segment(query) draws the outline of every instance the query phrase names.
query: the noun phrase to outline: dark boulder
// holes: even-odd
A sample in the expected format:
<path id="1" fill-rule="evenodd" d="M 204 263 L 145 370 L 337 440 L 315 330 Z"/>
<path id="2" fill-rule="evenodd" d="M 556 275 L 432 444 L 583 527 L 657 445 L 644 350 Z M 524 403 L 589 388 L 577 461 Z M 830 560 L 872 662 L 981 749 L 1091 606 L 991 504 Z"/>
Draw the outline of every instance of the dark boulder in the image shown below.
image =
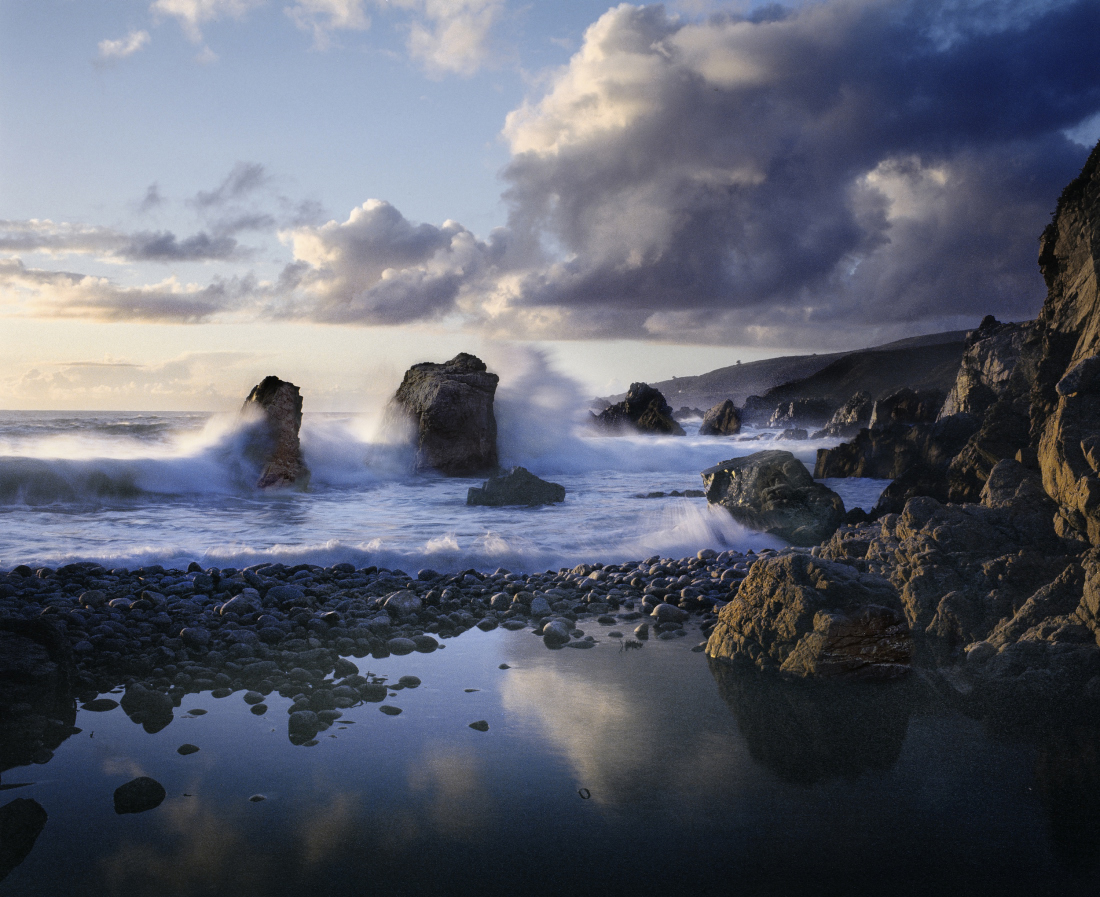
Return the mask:
<path id="1" fill-rule="evenodd" d="M 566 493 L 564 486 L 543 480 L 522 467 L 515 467 L 506 473 L 489 478 L 481 487 L 470 487 L 467 498 L 467 505 L 496 506 L 520 505 L 527 506 L 535 506 L 555 503 L 564 501 Z"/>
<path id="2" fill-rule="evenodd" d="M 734 435 L 740 432 L 742 423 L 741 414 L 732 401 L 727 399 L 723 402 L 717 404 L 708 410 L 703 418 L 703 422 L 699 430 L 699 435 L 715 435 L 719 436 Z"/>
<path id="3" fill-rule="evenodd" d="M 750 663 L 761 669 L 775 670 L 801 678 L 827 678 L 892 679 L 908 672 L 911 652 L 909 628 L 896 589 L 882 576 L 860 572 L 851 566 L 820 560 L 803 554 L 787 553 L 755 562 L 733 600 L 723 607 L 705 649 L 708 656 L 719 660 Z"/>
<path id="4" fill-rule="evenodd" d="M 18 798 L 0 807 L 0 882 L 17 867 L 18 867 L 29 854 L 48 819 L 48 814 L 38 802 L 29 798 Z"/>
<path id="5" fill-rule="evenodd" d="M 748 527 L 776 535 L 798 545 L 814 545 L 829 537 L 844 520 L 844 504 L 835 492 L 815 482 L 803 464 L 789 452 L 769 450 L 726 461 L 701 473 L 708 502 L 725 506 L 737 520 Z"/>
<path id="6" fill-rule="evenodd" d="M 259 458 L 264 465 L 257 483 L 259 488 L 293 485 L 303 487 L 308 483 L 309 473 L 302 456 L 299 437 L 303 401 L 298 387 L 275 376 L 268 376 L 252 389 L 243 406 L 242 412 L 257 407 L 262 413 L 262 424 L 255 443 L 249 449 L 250 454 Z"/>
<path id="7" fill-rule="evenodd" d="M 408 371 L 387 409 L 387 421 L 392 425 L 408 428 L 410 440 L 416 447 L 416 465 L 418 469 L 433 469 L 450 476 L 463 476 L 495 469 L 498 463 L 497 427 L 493 406 L 499 376 L 488 371 L 485 364 L 473 355 L 462 353 L 444 364 L 426 362 L 413 365 Z"/>
<path id="8" fill-rule="evenodd" d="M 645 383 L 632 383 L 624 401 L 610 406 L 593 418 L 596 425 L 602 429 L 615 431 L 632 430 L 644 433 L 681 436 L 685 435 L 683 428 L 673 419 L 672 410 L 661 392 Z"/>
<path id="9" fill-rule="evenodd" d="M 146 812 L 159 806 L 166 797 L 166 792 L 163 786 L 153 778 L 142 776 L 132 780 L 116 789 L 114 793 L 114 805 L 116 813 L 120 815 L 125 814 Z"/>

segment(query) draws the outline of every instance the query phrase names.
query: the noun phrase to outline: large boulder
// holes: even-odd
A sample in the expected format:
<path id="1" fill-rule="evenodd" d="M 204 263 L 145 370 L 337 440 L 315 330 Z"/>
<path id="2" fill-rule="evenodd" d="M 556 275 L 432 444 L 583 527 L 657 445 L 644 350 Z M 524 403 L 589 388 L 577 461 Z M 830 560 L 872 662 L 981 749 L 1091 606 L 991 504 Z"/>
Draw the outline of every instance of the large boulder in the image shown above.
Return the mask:
<path id="1" fill-rule="evenodd" d="M 257 483 L 259 488 L 295 485 L 302 487 L 308 483 L 309 473 L 302 456 L 299 437 L 303 401 L 298 387 L 275 376 L 268 376 L 251 390 L 241 411 L 256 408 L 262 412 L 262 423 L 259 444 L 252 448 L 253 453 L 261 455 L 263 468 Z"/>
<path id="2" fill-rule="evenodd" d="M 803 464 L 788 451 L 769 450 L 725 461 L 701 473 L 708 502 L 725 506 L 737 520 L 750 528 L 774 534 L 797 545 L 810 546 L 829 538 L 845 518 L 843 502 L 835 492 L 815 482 Z"/>
<path id="3" fill-rule="evenodd" d="M 471 487 L 468 492 L 467 505 L 494 506 L 508 506 L 512 505 L 535 506 L 555 503 L 564 501 L 566 492 L 564 486 L 543 480 L 522 467 L 515 467 L 506 473 L 489 478 L 481 487 Z"/>
<path id="4" fill-rule="evenodd" d="M 896 589 L 882 576 L 857 571 L 853 566 L 825 561 L 800 553 L 785 553 L 756 562 L 739 588 L 736 598 L 723 607 L 705 649 L 708 656 L 722 661 L 741 662 L 803 678 L 829 678 L 892 679 L 908 672 L 911 652 L 910 632 Z"/>
<path id="5" fill-rule="evenodd" d="M 416 448 L 416 465 L 418 469 L 433 469 L 449 476 L 463 476 L 495 469 L 498 465 L 497 428 L 493 407 L 499 376 L 487 371 L 485 363 L 471 354 L 461 353 L 444 364 L 426 362 L 412 365 L 386 410 L 388 421 L 409 426 L 411 440 Z"/>
<path id="6" fill-rule="evenodd" d="M 740 413 L 732 401 L 728 399 L 715 405 L 707 411 L 699 430 L 699 435 L 711 435 L 722 436 L 738 434 L 741 430 L 742 420 Z"/>
<path id="7" fill-rule="evenodd" d="M 602 429 L 617 431 L 631 430 L 644 433 L 681 436 L 686 435 L 682 427 L 673 417 L 672 410 L 661 392 L 647 383 L 632 383 L 624 400 L 607 408 L 598 415 L 594 415 L 594 423 Z"/>

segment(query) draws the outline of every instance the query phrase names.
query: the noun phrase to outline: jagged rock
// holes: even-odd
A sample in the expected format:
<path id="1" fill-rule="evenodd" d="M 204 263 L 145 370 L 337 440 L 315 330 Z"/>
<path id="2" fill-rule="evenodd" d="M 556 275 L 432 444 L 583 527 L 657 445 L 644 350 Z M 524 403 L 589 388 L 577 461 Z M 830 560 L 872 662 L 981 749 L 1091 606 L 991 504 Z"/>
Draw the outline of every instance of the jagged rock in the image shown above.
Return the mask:
<path id="1" fill-rule="evenodd" d="M 723 505 L 740 522 L 749 527 L 779 536 L 797 545 L 813 545 L 829 537 L 844 520 L 844 504 L 835 492 L 815 482 L 803 464 L 788 451 L 769 450 L 726 461 L 701 473 L 708 503 Z"/>
<path id="2" fill-rule="evenodd" d="M 694 407 L 690 408 L 686 406 L 682 406 L 672 414 L 673 420 L 680 421 L 696 418 L 701 418 L 705 415 L 702 410 Z"/>
<path id="3" fill-rule="evenodd" d="M 684 430 L 673 418 L 671 409 L 661 392 L 645 383 L 632 383 L 626 397 L 622 402 L 612 405 L 593 418 L 597 426 L 607 430 L 619 431 L 627 429 L 645 433 L 682 436 L 686 435 Z"/>
<path id="4" fill-rule="evenodd" d="M 934 390 L 917 391 L 909 388 L 903 388 L 875 402 L 872 411 L 869 426 L 872 430 L 883 429 L 897 424 L 910 425 L 934 422 L 944 402 L 944 393 Z"/>
<path id="5" fill-rule="evenodd" d="M 517 505 L 534 506 L 555 503 L 564 501 L 566 492 L 564 486 L 543 480 L 522 467 L 514 467 L 509 472 L 489 478 L 481 487 L 470 487 L 466 505 L 499 506 Z"/>
<path id="6" fill-rule="evenodd" d="M 241 411 L 256 407 L 262 411 L 263 423 L 260 444 L 253 447 L 252 452 L 262 455 L 264 466 L 256 486 L 263 488 L 295 484 L 301 487 L 308 483 L 309 473 L 302 456 L 299 438 L 303 401 L 298 387 L 275 376 L 268 376 L 251 390 Z"/>
<path id="7" fill-rule="evenodd" d="M 444 364 L 427 362 L 412 365 L 386 410 L 389 423 L 407 424 L 412 429 L 411 440 L 416 448 L 416 465 L 418 469 L 433 469 L 450 476 L 468 475 L 495 469 L 498 463 L 497 428 L 493 405 L 499 377 L 487 371 L 486 365 L 473 355 L 462 353 Z"/>
<path id="8" fill-rule="evenodd" d="M 772 669 L 798 677 L 884 679 L 896 678 L 908 671 L 911 653 L 910 632 L 895 588 L 881 576 L 857 571 L 854 567 L 792 553 L 756 561 L 740 586 L 736 598 L 723 607 L 706 646 L 706 655 L 719 660 L 750 662 L 761 669 Z"/>
<path id="9" fill-rule="evenodd" d="M 807 430 L 801 428 L 789 428 L 779 433 L 776 438 L 782 440 L 786 440 L 797 441 L 809 439 Z"/>
<path id="10" fill-rule="evenodd" d="M 699 435 L 716 435 L 721 436 L 734 435 L 740 432 L 742 423 L 741 414 L 731 400 L 727 399 L 709 409 L 706 413 L 699 431 Z"/>
<path id="11" fill-rule="evenodd" d="M 860 430 L 868 425 L 874 405 L 873 401 L 869 393 L 865 391 L 859 391 L 849 398 L 833 415 L 824 428 L 814 433 L 812 438 L 849 437 L 856 435 Z"/>
<path id="12" fill-rule="evenodd" d="M 767 426 L 770 419 L 777 411 L 780 406 L 775 399 L 770 399 L 757 395 L 751 395 L 746 398 L 745 403 L 741 410 L 742 425 L 758 427 Z"/>
<path id="13" fill-rule="evenodd" d="M 827 422 L 836 411 L 836 407 L 834 403 L 826 399 L 816 398 L 802 398 L 780 404 L 773 412 L 767 423 L 767 427 L 782 429 L 795 426 L 811 428 L 818 428 Z"/>
<path id="14" fill-rule="evenodd" d="M 975 330 L 968 335 L 964 353 L 956 380 L 940 411 L 941 419 L 959 413 L 982 414 L 1004 393 L 1025 345 L 1034 330 L 1034 323 L 1001 323 L 989 314 Z"/>
<path id="15" fill-rule="evenodd" d="M 921 465 L 943 473 L 977 428 L 979 422 L 970 415 L 958 415 L 934 423 L 909 426 L 899 423 L 883 429 L 864 428 L 853 440 L 830 449 L 818 449 L 814 476 L 820 479 L 832 477 L 866 477 L 887 479 L 899 477 L 911 468 Z"/>

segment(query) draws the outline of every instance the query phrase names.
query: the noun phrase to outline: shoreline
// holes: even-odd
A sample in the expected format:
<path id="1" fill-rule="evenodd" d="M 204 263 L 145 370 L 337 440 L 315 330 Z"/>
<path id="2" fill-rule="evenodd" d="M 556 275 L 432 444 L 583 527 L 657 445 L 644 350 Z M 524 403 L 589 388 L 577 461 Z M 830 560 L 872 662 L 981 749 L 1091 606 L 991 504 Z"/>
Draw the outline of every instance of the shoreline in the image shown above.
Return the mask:
<path id="1" fill-rule="evenodd" d="M 72 731 L 76 701 L 109 709 L 117 702 L 99 696 L 124 686 L 123 710 L 152 733 L 167 725 L 186 694 L 210 690 L 216 698 L 243 691 L 253 713 L 265 713 L 264 699 L 274 692 L 292 700 L 287 728 L 293 742 L 305 744 L 340 716 L 341 709 L 386 698 L 386 684 L 360 675 L 356 664 L 347 659 L 431 652 L 470 628 L 528 630 L 540 636 L 548 649 L 590 648 L 607 639 L 638 649 L 649 639 L 681 639 L 697 627 L 705 639 L 756 558 L 773 555 L 705 550 L 689 558 L 651 558 L 629 564 L 590 564 L 533 574 L 418 571 L 414 574 L 372 567 L 263 564 L 248 568 L 168 570 L 158 565 L 133 569 L 108 569 L 91 562 L 34 570 L 22 565 L 0 574 L 0 652 L 13 686 L 0 689 L 0 716 L 8 720 L 31 707 L 30 715 L 15 727 L 33 733 L 21 747 L 43 763 Z"/>

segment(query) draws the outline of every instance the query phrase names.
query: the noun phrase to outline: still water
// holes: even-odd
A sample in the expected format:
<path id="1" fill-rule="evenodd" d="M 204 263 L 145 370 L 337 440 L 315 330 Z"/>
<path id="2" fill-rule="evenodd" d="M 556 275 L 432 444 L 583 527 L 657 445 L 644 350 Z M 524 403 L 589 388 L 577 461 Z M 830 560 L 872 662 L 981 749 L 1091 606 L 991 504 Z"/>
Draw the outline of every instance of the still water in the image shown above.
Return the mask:
<path id="1" fill-rule="evenodd" d="M 271 693 L 267 715 L 254 716 L 239 692 L 224 699 L 188 694 L 169 726 L 150 736 L 118 708 L 105 712 L 77 711 L 78 728 L 47 763 L 6 769 L 0 779 L 0 804 L 33 797 L 49 816 L 29 855 L 0 884 L 0 894 L 29 895 L 690 894 L 1100 894 L 1100 738 L 1097 727 L 978 722 L 930 698 L 918 679 L 884 686 L 813 689 L 724 671 L 693 650 L 700 633 L 629 650 L 592 624 L 598 643 L 592 650 L 549 650 L 528 631 L 469 631 L 433 654 L 353 659 L 364 675 L 420 677 L 420 686 L 396 691 L 385 701 L 402 713 L 388 716 L 374 703 L 352 707 L 311 746 L 294 746 L 287 737 L 287 700 Z M 158 779 L 168 794 L 157 808 L 129 816 L 114 813 L 113 790 L 140 774 Z M 176 752 L 186 742 L 200 748 L 186 757 Z"/>

